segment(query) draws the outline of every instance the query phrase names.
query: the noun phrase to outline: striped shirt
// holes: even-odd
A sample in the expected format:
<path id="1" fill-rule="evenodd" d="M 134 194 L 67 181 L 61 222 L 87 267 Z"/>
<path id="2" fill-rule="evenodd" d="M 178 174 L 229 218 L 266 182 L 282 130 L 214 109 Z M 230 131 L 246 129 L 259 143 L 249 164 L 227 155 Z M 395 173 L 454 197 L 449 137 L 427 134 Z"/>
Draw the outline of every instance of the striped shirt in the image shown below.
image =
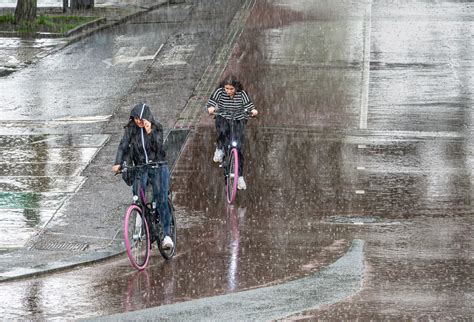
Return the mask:
<path id="1" fill-rule="evenodd" d="M 226 92 L 224 88 L 220 87 L 213 92 L 207 103 L 207 107 L 215 107 L 218 111 L 221 116 L 227 119 L 231 119 L 233 118 L 237 120 L 247 119 L 249 116 L 249 112 L 254 109 L 254 105 L 247 93 L 244 91 L 237 91 L 232 99 Z M 233 116 L 235 112 L 235 116 Z"/>

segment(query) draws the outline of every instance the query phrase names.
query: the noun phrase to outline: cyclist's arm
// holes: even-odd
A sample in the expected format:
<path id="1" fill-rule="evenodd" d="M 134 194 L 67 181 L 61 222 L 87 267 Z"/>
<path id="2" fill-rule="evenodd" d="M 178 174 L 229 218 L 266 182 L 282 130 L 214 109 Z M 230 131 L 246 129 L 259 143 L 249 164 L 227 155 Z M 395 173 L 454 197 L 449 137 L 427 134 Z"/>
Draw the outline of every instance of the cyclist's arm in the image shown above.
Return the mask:
<path id="1" fill-rule="evenodd" d="M 251 116 L 256 116 L 258 113 L 257 109 L 255 108 L 254 104 L 251 99 L 245 91 L 242 91 L 243 103 L 243 108 L 248 111 L 249 111 Z"/>
<path id="2" fill-rule="evenodd" d="M 206 105 L 209 115 L 213 115 L 215 111 L 216 111 L 218 106 L 218 102 L 222 93 L 222 88 L 218 88 L 213 92 Z"/>
<path id="3" fill-rule="evenodd" d="M 116 157 L 115 162 L 112 168 L 113 172 L 118 172 L 124 160 L 124 154 L 129 153 L 128 148 L 129 150 L 130 138 L 131 140 L 129 128 L 125 128 L 124 133 L 117 149 Z"/>

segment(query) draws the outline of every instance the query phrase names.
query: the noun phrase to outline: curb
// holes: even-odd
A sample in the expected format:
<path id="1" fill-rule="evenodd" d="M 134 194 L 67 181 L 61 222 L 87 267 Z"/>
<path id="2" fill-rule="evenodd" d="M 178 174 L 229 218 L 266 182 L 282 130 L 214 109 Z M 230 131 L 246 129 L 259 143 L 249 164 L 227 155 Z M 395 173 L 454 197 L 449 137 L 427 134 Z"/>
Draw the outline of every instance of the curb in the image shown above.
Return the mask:
<path id="1" fill-rule="evenodd" d="M 51 268 L 47 269 L 41 268 L 31 268 L 30 271 L 25 273 L 25 270 L 21 270 L 16 273 L 16 271 L 9 272 L 5 275 L 0 275 L 0 284 L 9 282 L 22 280 L 37 277 L 43 276 L 54 273 L 59 272 L 64 272 L 68 270 L 72 270 L 78 267 L 86 265 L 90 265 L 111 259 L 115 257 L 122 256 L 127 250 L 122 250 L 120 251 L 104 251 L 96 254 L 78 255 L 78 257 L 82 257 L 82 260 L 74 261 L 74 258 L 67 261 L 61 262 L 57 262 L 56 264 L 52 264 Z"/>
<path id="2" fill-rule="evenodd" d="M 89 28 L 94 28 L 107 21 L 105 17 L 101 17 L 87 23 L 81 25 L 65 33 L 57 33 L 41 32 L 37 32 L 33 34 L 27 34 L 16 31 L 0 31 L 0 37 L 18 37 L 20 38 L 26 36 L 33 36 L 34 39 L 44 39 L 59 38 L 63 38 L 70 37 L 85 30 Z"/>

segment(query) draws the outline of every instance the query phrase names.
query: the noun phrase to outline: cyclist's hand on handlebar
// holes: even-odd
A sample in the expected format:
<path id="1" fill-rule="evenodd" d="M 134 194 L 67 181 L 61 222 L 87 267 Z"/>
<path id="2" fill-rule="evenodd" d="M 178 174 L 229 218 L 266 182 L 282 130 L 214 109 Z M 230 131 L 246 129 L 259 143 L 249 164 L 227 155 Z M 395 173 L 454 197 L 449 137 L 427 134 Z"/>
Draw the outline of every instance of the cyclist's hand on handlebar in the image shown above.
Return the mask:
<path id="1" fill-rule="evenodd" d="M 214 115 L 214 114 L 216 110 L 216 108 L 211 106 L 212 107 L 208 107 L 208 114 L 210 115 Z"/>
<path id="2" fill-rule="evenodd" d="M 121 165 L 119 164 L 115 164 L 117 165 L 113 165 L 112 170 L 115 174 L 118 174 L 121 170 Z"/>

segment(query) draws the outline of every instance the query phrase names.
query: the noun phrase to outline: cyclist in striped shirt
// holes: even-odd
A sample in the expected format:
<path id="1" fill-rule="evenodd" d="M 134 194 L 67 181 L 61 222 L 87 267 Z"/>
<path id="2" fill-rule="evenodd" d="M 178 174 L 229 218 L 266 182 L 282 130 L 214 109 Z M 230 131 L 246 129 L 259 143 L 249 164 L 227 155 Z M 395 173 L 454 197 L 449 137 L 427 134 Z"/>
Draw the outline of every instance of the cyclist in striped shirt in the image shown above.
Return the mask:
<path id="1" fill-rule="evenodd" d="M 224 146 L 227 139 L 230 134 L 230 119 L 234 118 L 236 120 L 235 127 L 236 134 L 241 144 L 239 151 L 239 168 L 238 189 L 242 190 L 246 190 L 246 184 L 243 175 L 243 149 L 245 137 L 245 126 L 249 115 L 256 116 L 258 112 L 249 96 L 235 76 L 231 75 L 224 79 L 216 90 L 211 95 L 206 105 L 210 116 L 218 109 L 220 114 L 215 117 L 215 122 L 217 134 L 217 145 L 213 159 L 214 162 L 222 162 L 224 154 Z"/>

